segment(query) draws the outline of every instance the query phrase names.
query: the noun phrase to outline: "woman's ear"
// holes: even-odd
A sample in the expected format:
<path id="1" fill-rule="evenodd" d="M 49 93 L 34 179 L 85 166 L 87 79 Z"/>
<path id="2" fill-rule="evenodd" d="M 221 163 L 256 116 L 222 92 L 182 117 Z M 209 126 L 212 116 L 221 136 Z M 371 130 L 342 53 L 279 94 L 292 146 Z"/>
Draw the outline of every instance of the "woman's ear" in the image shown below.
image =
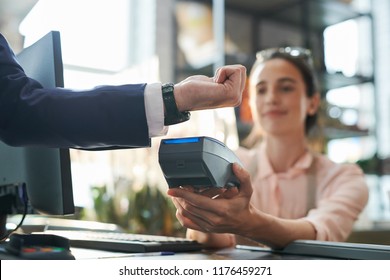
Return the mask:
<path id="1" fill-rule="evenodd" d="M 309 98 L 308 114 L 311 115 L 315 115 L 315 114 L 318 110 L 320 104 L 320 100 L 321 98 L 319 93 L 317 91 L 313 96 Z"/>

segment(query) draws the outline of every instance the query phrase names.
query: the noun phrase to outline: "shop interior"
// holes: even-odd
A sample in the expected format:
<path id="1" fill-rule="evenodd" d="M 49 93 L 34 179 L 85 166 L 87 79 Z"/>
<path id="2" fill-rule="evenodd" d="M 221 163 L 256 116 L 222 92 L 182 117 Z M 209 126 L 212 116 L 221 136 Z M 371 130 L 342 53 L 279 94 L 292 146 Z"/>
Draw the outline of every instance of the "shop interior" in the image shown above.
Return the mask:
<path id="1" fill-rule="evenodd" d="M 190 75 L 197 74 L 212 76 L 215 70 L 222 65 L 240 63 L 250 69 L 259 50 L 271 47 L 300 46 L 311 50 L 321 86 L 321 103 L 320 128 L 311 135 L 314 147 L 334 161 L 357 163 L 364 171 L 370 192 L 369 201 L 348 241 L 352 242 L 390 245 L 390 78 L 390 2 L 378 0 L 189 0 L 106 0 L 102 1 L 86 0 L 0 0 L 0 32 L 5 36 L 16 53 L 35 42 L 50 30 L 61 32 L 62 56 L 64 67 L 64 85 L 69 88 L 89 88 L 99 84 L 116 84 L 163 81 L 177 82 Z M 117 225 L 129 232 L 176 236 L 183 236 L 185 232 L 175 217 L 175 208 L 165 194 L 167 186 L 159 165 L 157 156 L 161 138 L 153 138 L 151 148 L 92 152 L 70 149 L 74 201 L 77 209 L 76 214 L 57 219 L 107 223 Z M 194 113 L 190 122 L 171 127 L 166 138 L 202 135 L 213 137 L 223 142 L 234 151 L 252 128 L 253 121 L 247 107 L 245 91 L 243 102 L 238 108 L 220 109 Z M 38 221 L 37 216 L 29 214 L 24 222 L 28 225 Z M 9 219 L 17 221 L 19 214 Z"/>

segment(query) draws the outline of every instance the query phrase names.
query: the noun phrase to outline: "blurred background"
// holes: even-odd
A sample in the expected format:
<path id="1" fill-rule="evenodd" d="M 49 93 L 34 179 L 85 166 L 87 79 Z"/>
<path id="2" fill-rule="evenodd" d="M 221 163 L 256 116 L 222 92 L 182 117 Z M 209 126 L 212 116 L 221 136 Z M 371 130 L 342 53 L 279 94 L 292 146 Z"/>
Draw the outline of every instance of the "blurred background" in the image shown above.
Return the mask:
<path id="1" fill-rule="evenodd" d="M 390 51 L 390 1 L 384 0 L 154 0 L 0 0 L 0 32 L 7 38 L 16 54 L 51 30 L 58 30 L 61 34 L 65 86 L 74 89 L 88 88 L 102 84 L 118 84 L 144 82 L 177 82 L 192 74 L 212 75 L 220 65 L 239 63 L 245 65 L 249 72 L 257 51 L 268 47 L 299 46 L 311 49 L 321 85 L 322 104 L 319 129 L 311 136 L 315 147 L 337 162 L 356 162 L 363 168 L 370 188 L 370 197 L 368 205 L 356 224 L 351 240 L 390 244 Z M 79 208 L 77 219 L 101 221 L 119 224 L 130 231 L 174 235 L 182 234 L 183 230 L 176 220 L 174 209 L 165 194 L 167 186 L 158 164 L 157 151 L 161 138 L 155 138 L 149 149 L 91 152 L 71 150 L 75 202 Z M 217 138 L 235 150 L 251 129 L 252 123 L 245 92 L 242 106 L 232 109 L 220 109 L 194 113 L 189 122 L 171 127 L 166 137 L 205 135 Z"/>

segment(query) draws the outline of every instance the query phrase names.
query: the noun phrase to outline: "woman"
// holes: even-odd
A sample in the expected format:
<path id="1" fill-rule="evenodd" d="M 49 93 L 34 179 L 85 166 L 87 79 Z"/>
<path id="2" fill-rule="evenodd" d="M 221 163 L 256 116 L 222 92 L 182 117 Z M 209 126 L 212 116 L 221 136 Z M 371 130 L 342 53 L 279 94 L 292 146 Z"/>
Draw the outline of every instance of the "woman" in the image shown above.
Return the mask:
<path id="1" fill-rule="evenodd" d="M 224 247 L 236 245 L 236 235 L 265 244 L 273 248 L 280 248 L 297 239 L 344 241 L 349 235 L 356 220 L 368 201 L 368 189 L 362 172 L 355 164 L 336 164 L 323 155 L 311 151 L 308 144 L 307 134 L 315 123 L 320 99 L 315 77 L 311 64 L 309 51 L 297 48 L 268 49 L 259 53 L 250 75 L 250 90 L 256 128 L 261 128 L 262 140 L 252 149 L 240 149 L 237 153 L 242 162 L 243 168 L 238 164 L 233 164 L 233 170 L 241 184 L 239 189 L 229 189 L 212 200 L 206 195 L 200 195 L 180 188 L 168 190 L 177 209 L 177 216 L 182 225 L 188 228 L 187 237 L 194 239 L 210 247 Z"/>

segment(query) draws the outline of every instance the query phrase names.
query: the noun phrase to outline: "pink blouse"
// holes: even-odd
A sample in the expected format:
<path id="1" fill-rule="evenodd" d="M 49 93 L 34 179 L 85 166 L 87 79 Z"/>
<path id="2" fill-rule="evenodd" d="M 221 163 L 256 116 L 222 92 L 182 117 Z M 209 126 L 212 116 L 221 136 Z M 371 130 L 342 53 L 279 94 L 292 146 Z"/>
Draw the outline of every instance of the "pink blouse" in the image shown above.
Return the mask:
<path id="1" fill-rule="evenodd" d="M 368 188 L 362 171 L 356 164 L 337 164 L 328 159 L 325 155 L 315 154 L 308 152 L 301 157 L 292 168 L 285 173 L 275 173 L 265 152 L 265 145 L 261 145 L 251 150 L 240 148 L 236 152 L 245 168 L 251 173 L 253 191 L 252 204 L 264 212 L 286 219 L 304 219 L 312 223 L 317 233 L 317 240 L 340 241 L 345 241 L 352 230 L 354 223 L 367 203 L 368 199 Z"/>

